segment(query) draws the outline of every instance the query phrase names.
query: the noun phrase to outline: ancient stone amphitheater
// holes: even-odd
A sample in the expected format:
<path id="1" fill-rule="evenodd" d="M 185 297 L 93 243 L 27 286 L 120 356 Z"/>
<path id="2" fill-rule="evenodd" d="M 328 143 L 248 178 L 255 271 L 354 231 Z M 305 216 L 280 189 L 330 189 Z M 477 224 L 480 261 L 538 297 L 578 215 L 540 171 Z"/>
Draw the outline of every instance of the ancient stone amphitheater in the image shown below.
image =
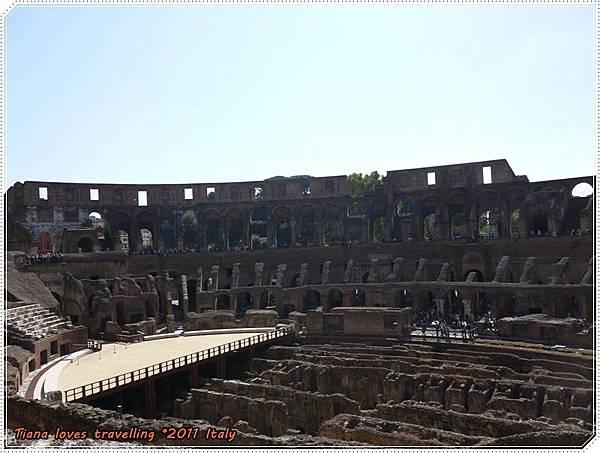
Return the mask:
<path id="1" fill-rule="evenodd" d="M 114 439 L 92 439 L 95 431 L 154 432 L 153 439 L 132 436 L 127 444 L 183 446 L 226 446 L 580 447 L 595 435 L 595 359 L 593 195 L 579 196 L 577 186 L 594 183 L 591 177 L 535 182 L 514 174 L 505 160 L 407 170 L 390 171 L 377 188 L 356 197 L 346 177 L 283 179 L 239 183 L 141 186 L 28 182 L 15 184 L 7 193 L 7 334 L 6 363 L 8 428 L 86 431 L 87 439 L 67 445 L 113 445 Z M 11 446 L 27 445 L 10 432 Z M 169 428 L 184 434 L 168 437 Z"/>

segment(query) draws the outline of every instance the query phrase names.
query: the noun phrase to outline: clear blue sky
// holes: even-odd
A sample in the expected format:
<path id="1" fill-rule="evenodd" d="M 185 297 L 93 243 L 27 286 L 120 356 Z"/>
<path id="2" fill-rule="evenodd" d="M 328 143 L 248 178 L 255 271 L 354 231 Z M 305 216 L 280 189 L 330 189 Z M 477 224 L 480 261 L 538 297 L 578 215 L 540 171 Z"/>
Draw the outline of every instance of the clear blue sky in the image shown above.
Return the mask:
<path id="1" fill-rule="evenodd" d="M 289 7 L 85 7 L 18 7 L 7 20 L 7 187 L 16 181 L 35 180 L 86 182 L 153 183 L 219 182 L 264 179 L 271 176 L 306 174 L 318 176 L 401 169 L 507 157 L 516 174 L 527 174 L 532 181 L 595 174 L 593 80 L 593 9 L 589 7 L 472 7 L 380 5 L 340 6 L 309 5 Z"/>

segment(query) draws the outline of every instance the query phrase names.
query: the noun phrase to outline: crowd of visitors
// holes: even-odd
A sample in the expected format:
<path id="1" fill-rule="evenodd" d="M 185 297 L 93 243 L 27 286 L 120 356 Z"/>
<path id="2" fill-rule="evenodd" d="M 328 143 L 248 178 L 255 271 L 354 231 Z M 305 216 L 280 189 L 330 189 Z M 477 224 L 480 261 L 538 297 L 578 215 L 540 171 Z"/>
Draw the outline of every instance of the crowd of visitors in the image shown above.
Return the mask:
<path id="1" fill-rule="evenodd" d="M 448 316 L 442 316 L 434 309 L 432 310 L 421 310 L 416 313 L 411 323 L 411 330 L 414 332 L 422 332 L 424 338 L 426 338 L 428 332 L 435 333 L 436 340 L 445 339 L 449 341 L 452 336 L 456 337 L 459 333 L 464 340 L 473 340 L 475 331 L 479 322 L 483 319 L 483 331 L 487 333 L 492 333 L 496 331 L 495 325 L 496 321 L 495 316 L 490 309 L 482 315 L 474 317 L 465 316 L 461 313 L 453 313 Z"/>
<path id="2" fill-rule="evenodd" d="M 28 270 L 32 265 L 41 264 L 60 264 L 64 262 L 64 257 L 62 253 L 58 252 L 52 252 L 43 253 L 39 250 L 37 254 L 30 254 L 18 257 L 17 260 L 17 264 L 20 268 L 24 270 Z"/>

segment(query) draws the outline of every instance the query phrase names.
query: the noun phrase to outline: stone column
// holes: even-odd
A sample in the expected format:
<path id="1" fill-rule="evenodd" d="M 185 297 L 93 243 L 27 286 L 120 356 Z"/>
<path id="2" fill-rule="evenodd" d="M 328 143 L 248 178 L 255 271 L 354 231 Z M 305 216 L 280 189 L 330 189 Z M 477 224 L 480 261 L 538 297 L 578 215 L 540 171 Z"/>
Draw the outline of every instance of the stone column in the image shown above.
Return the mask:
<path id="1" fill-rule="evenodd" d="M 144 386 L 145 403 L 146 417 L 151 419 L 156 417 L 156 402 L 155 379 L 153 378 L 148 378 Z"/>
<path id="2" fill-rule="evenodd" d="M 297 238 L 297 232 L 296 230 L 297 226 L 296 219 L 292 220 L 290 218 L 289 222 L 291 239 L 290 238 L 291 243 L 291 247 L 295 247 L 296 246 Z"/>
<path id="3" fill-rule="evenodd" d="M 186 320 L 189 309 L 188 291 L 187 284 L 187 277 L 184 273 L 181 276 L 181 299 L 179 302 L 181 305 L 184 320 Z"/>

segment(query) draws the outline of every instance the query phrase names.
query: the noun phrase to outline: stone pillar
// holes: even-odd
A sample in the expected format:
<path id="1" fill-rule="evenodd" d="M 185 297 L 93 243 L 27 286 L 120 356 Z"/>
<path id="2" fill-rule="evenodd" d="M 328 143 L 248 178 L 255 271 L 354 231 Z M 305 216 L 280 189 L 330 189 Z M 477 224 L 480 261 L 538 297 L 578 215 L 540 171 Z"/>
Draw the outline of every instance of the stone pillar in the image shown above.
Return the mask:
<path id="1" fill-rule="evenodd" d="M 154 378 L 150 378 L 145 381 L 144 387 L 145 403 L 146 417 L 151 419 L 156 417 L 156 401 L 155 380 Z"/>
<path id="2" fill-rule="evenodd" d="M 322 247 L 325 243 L 325 231 L 323 222 L 320 220 L 315 220 L 314 223 L 317 230 L 318 242 L 318 246 Z"/>
<path id="3" fill-rule="evenodd" d="M 291 247 L 295 247 L 297 242 L 297 232 L 296 227 L 297 229 L 297 223 L 295 219 L 289 221 L 291 238 Z"/>
<path id="4" fill-rule="evenodd" d="M 165 271 L 163 279 L 163 288 L 165 307 L 165 311 L 166 315 L 172 315 L 173 313 L 172 301 L 171 284 L 171 280 L 169 276 L 168 271 Z"/>
<path id="5" fill-rule="evenodd" d="M 268 245 L 271 246 L 276 243 L 276 229 L 274 224 L 270 221 L 268 221 L 267 226 L 267 237 Z"/>
<path id="6" fill-rule="evenodd" d="M 370 235 L 370 224 L 369 219 L 365 214 L 362 221 L 363 222 L 362 241 L 364 242 L 368 242 L 371 240 Z"/>
<path id="7" fill-rule="evenodd" d="M 200 381 L 199 380 L 199 374 L 198 365 L 195 363 L 188 368 L 187 377 L 187 381 L 188 385 L 190 388 L 194 388 L 198 387 Z"/>
<path id="8" fill-rule="evenodd" d="M 183 274 L 181 276 L 181 299 L 179 302 L 183 312 L 184 321 L 185 319 L 186 321 L 189 308 L 188 290 L 187 285 L 187 276 Z"/>
<path id="9" fill-rule="evenodd" d="M 219 355 L 216 360 L 217 376 L 219 378 L 225 378 L 226 376 L 226 360 L 225 356 Z"/>
<path id="10" fill-rule="evenodd" d="M 438 315 L 443 318 L 447 317 L 446 302 L 445 298 L 438 298 L 436 297 L 435 299 Z"/>

